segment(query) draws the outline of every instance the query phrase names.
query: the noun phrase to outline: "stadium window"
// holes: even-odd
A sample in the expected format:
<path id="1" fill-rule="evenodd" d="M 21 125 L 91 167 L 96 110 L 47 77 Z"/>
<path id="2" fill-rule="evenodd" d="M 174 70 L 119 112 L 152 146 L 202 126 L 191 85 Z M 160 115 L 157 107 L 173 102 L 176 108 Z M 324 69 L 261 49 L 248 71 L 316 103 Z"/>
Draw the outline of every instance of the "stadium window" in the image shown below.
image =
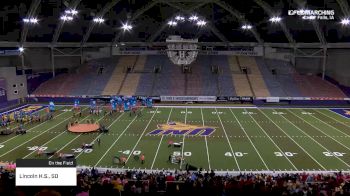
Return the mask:
<path id="1" fill-rule="evenodd" d="M 20 83 L 20 86 L 23 87 L 25 85 L 22 83 Z"/>
<path id="2" fill-rule="evenodd" d="M 14 94 L 18 94 L 18 91 L 16 90 L 14 90 Z"/>
<path id="3" fill-rule="evenodd" d="M 17 86 L 17 84 L 13 84 L 13 88 L 16 88 Z"/>

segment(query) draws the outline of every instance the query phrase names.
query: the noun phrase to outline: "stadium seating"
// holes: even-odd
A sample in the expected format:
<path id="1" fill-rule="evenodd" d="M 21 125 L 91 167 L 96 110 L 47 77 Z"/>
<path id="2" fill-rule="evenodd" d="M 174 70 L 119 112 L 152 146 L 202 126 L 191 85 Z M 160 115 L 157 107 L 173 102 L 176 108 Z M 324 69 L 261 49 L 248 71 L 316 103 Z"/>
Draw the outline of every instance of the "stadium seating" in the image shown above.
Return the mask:
<path id="1" fill-rule="evenodd" d="M 57 89 L 60 89 L 61 86 L 64 81 L 66 81 L 69 75 L 67 74 L 62 74 L 57 76 L 53 79 L 49 80 L 48 81 L 41 84 L 34 92 L 34 94 L 41 95 L 52 95 L 59 94 L 59 90 L 58 92 Z"/>
<path id="2" fill-rule="evenodd" d="M 239 65 L 237 60 L 237 56 L 228 56 L 228 58 L 227 56 L 230 67 L 232 73 L 239 74 L 241 73 L 241 69 Z"/>
<path id="3" fill-rule="evenodd" d="M 125 70 L 129 67 L 133 67 L 136 62 L 136 56 L 121 56 L 119 60 L 117 66 L 114 70 L 107 84 L 104 89 L 103 94 L 104 95 L 114 95 L 118 94 L 121 88 L 122 83 L 125 79 L 126 75 Z"/>
<path id="4" fill-rule="evenodd" d="M 132 67 L 132 72 L 135 72 L 133 73 L 127 73 L 124 83 L 122 86 L 119 94 L 124 95 L 135 95 L 140 79 L 141 74 L 144 70 L 144 66 L 147 59 L 148 58 L 144 55 L 142 55 L 137 57 L 137 60 L 133 68 Z"/>
<path id="5" fill-rule="evenodd" d="M 253 94 L 256 96 L 266 97 L 270 96 L 270 94 L 267 88 L 264 80 L 258 67 L 254 57 L 240 56 L 238 57 L 238 61 L 241 67 L 246 67 L 248 71 L 248 79 L 253 90 Z"/>
<path id="6" fill-rule="evenodd" d="M 342 97 L 346 97 L 346 96 L 341 90 L 331 83 L 324 80 L 316 76 L 311 75 L 309 76 L 305 75 L 301 75 L 295 72 L 294 76 L 296 83 L 303 94 L 303 96 L 308 97 L 337 97 L 341 98 Z"/>
<path id="7" fill-rule="evenodd" d="M 147 60 L 147 56 L 145 55 L 141 55 L 139 56 L 138 57 L 138 58 L 133 70 L 135 72 L 143 72 L 144 70 L 145 63 Z"/>
<path id="8" fill-rule="evenodd" d="M 132 96 L 130 95 L 135 95 L 136 90 L 139 83 L 140 77 L 141 74 L 137 73 L 128 73 L 125 79 L 124 85 L 122 86 L 119 94 L 123 95 Z"/>
<path id="9" fill-rule="evenodd" d="M 346 97 L 342 90 L 335 85 L 314 75 L 302 75 L 298 73 L 290 63 L 279 60 L 264 59 L 260 57 L 232 56 L 218 56 L 200 55 L 197 59 L 191 66 L 191 72 L 184 74 L 181 67 L 173 64 L 166 56 L 158 55 L 151 55 L 147 56 L 121 56 L 118 58 L 107 58 L 97 59 L 89 62 L 85 65 L 78 68 L 74 73 L 68 74 L 62 74 L 40 85 L 33 93 L 37 95 L 111 95 L 115 94 L 128 95 L 205 95 L 228 96 L 251 96 L 264 97 L 268 96 L 291 97 Z M 212 72 L 212 67 L 218 67 L 218 74 Z M 103 66 L 104 70 L 102 74 L 98 74 L 99 67 Z M 247 68 L 247 75 L 241 71 L 242 66 Z M 160 68 L 160 73 L 153 73 L 156 67 Z"/>
<path id="10" fill-rule="evenodd" d="M 204 56 L 202 55 L 197 58 L 196 62 L 192 65 L 192 73 L 188 73 L 187 76 L 187 94 L 185 95 L 214 95 L 212 94 L 218 95 L 219 91 L 218 90 L 218 83 L 217 79 L 218 75 L 212 73 L 211 71 L 211 67 L 213 60 L 211 56 Z"/>
<path id="11" fill-rule="evenodd" d="M 244 173 L 233 175 L 219 175 L 213 172 L 194 172 L 178 171 L 174 173 L 169 171 L 155 172 L 148 174 L 141 171 L 128 171 L 115 173 L 110 171 L 100 172 L 96 169 L 89 169 L 81 170 L 77 176 L 77 187 L 46 188 L 40 187 L 28 187 L 20 186 L 15 188 L 14 172 L 4 170 L 0 168 L 0 194 L 5 195 L 177 195 L 179 194 L 188 195 L 271 195 L 350 195 L 350 190 L 349 175 L 341 172 L 336 173 L 320 174 L 297 173 L 293 174 L 277 174 L 273 173 L 269 174 L 262 174 Z"/>
<path id="12" fill-rule="evenodd" d="M 258 58 L 255 58 L 257 65 L 260 71 L 265 82 L 267 88 L 271 96 L 280 97 L 286 97 L 286 94 L 281 86 L 272 73 L 268 68 L 264 61 L 264 59 L 260 57 L 256 57 Z"/>
<path id="13" fill-rule="evenodd" d="M 185 93 L 185 76 L 182 72 L 182 68 L 173 64 L 166 56 L 152 56 L 147 58 L 152 62 L 154 62 L 153 66 L 161 65 L 161 71 L 156 77 L 153 83 L 152 94 L 157 95 L 184 95 Z M 148 61 L 146 64 L 149 63 Z"/>
<path id="14" fill-rule="evenodd" d="M 294 80 L 293 75 L 295 71 L 292 67 L 291 65 L 284 61 L 277 60 L 265 59 L 266 66 L 271 70 L 275 70 L 276 74 L 276 75 L 273 76 L 275 79 L 281 86 L 283 90 L 287 96 L 301 97 L 302 95 L 299 89 Z"/>
<path id="15" fill-rule="evenodd" d="M 238 57 L 234 56 L 231 56 L 227 58 L 229 58 L 229 62 L 232 75 L 232 83 L 234 87 L 236 90 L 236 94 L 239 96 L 252 96 L 253 94 L 249 85 L 246 75 L 245 75 L 241 72 L 241 68 L 238 61 Z"/>
<path id="16" fill-rule="evenodd" d="M 276 70 L 276 75 L 274 77 L 280 84 L 283 90 L 287 96 L 300 97 L 336 97 L 341 98 L 346 96 L 338 87 L 333 84 L 314 75 L 302 75 L 297 72 L 289 63 L 277 60 L 270 60 L 266 59 L 265 62 L 268 68 Z"/>
<path id="17" fill-rule="evenodd" d="M 161 66 L 162 64 L 162 60 L 165 60 L 161 58 L 160 57 L 159 59 L 157 55 L 150 55 L 146 57 L 148 58 L 141 57 L 142 60 L 137 61 L 140 62 L 144 61 L 143 65 L 140 66 L 140 65 L 135 66 L 135 71 L 141 67 L 143 67 L 142 71 L 143 73 L 140 77 L 138 85 L 136 89 L 136 94 L 139 95 L 151 95 L 152 93 L 152 89 L 154 86 L 154 82 L 156 79 L 156 74 L 154 74 L 154 67 L 157 66 Z"/>
<path id="18" fill-rule="evenodd" d="M 235 88 L 232 82 L 233 79 L 232 78 L 231 68 L 227 56 L 213 56 L 213 65 L 217 65 L 219 68 L 218 82 L 219 88 L 219 95 L 222 96 L 232 96 L 236 95 Z M 235 71 L 239 71 L 239 68 L 238 70 Z"/>

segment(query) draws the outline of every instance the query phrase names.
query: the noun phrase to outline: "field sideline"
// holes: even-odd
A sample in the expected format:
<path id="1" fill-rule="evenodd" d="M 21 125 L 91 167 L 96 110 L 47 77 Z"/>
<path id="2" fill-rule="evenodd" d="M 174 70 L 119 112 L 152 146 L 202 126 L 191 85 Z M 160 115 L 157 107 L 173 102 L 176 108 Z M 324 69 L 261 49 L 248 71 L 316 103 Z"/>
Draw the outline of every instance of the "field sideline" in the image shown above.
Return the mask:
<path id="1" fill-rule="evenodd" d="M 84 134 L 71 133 L 66 131 L 66 125 L 72 118 L 71 106 L 58 106 L 53 120 L 24 126 L 28 131 L 26 135 L 16 135 L 0 136 L 0 161 L 14 161 L 18 158 L 37 158 L 35 150 L 39 148 L 74 154 L 80 167 L 94 167 L 114 169 L 171 170 L 184 169 L 187 163 L 203 170 L 214 170 L 220 172 L 294 172 L 311 171 L 320 172 L 339 171 L 350 172 L 350 119 L 336 113 L 328 109 L 300 108 L 264 108 L 242 107 L 220 107 L 162 106 L 151 108 L 142 108 L 142 116 L 131 116 L 127 113 L 119 113 L 107 116 L 88 115 L 88 108 L 84 107 L 83 116 L 78 120 L 94 119 L 109 128 L 109 133 L 105 134 L 96 133 Z M 162 129 L 159 134 L 148 134 L 162 126 L 166 127 L 169 122 L 175 125 L 171 128 L 179 128 L 180 125 L 185 124 L 183 133 L 170 131 L 166 134 L 169 129 Z M 189 134 L 197 128 L 201 129 L 206 128 L 214 130 L 210 135 L 203 136 Z M 127 161 L 125 166 L 112 163 L 113 157 L 122 155 L 126 157 Z M 184 159 L 177 164 L 168 161 L 170 155 L 174 154 Z M 90 150 L 84 150 L 80 148 L 82 143 L 95 142 L 94 148 Z M 141 164 L 133 155 L 145 154 L 145 163 Z M 181 147 L 168 147 L 169 140 L 178 143 L 182 143 Z M 97 137 L 101 139 L 101 145 L 96 144 Z M 11 127 L 16 127 L 15 123 Z"/>

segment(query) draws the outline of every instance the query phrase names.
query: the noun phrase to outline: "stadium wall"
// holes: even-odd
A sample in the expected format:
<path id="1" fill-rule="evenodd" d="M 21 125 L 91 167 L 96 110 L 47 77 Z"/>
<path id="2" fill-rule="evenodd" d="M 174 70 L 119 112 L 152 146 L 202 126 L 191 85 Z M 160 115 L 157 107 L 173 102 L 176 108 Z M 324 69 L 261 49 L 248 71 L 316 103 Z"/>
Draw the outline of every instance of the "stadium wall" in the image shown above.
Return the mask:
<path id="1" fill-rule="evenodd" d="M 326 75 L 327 75 L 335 79 L 342 85 L 350 87 L 350 62 L 345 59 L 349 59 L 350 55 L 350 50 L 340 49 L 332 49 L 334 50 L 329 50 L 328 54 Z"/>
<path id="2" fill-rule="evenodd" d="M 16 75 L 16 68 L 14 67 L 0 67 L 0 77 L 4 78 L 6 79 L 6 83 L 7 99 L 9 101 L 18 99 L 26 97 L 28 95 L 27 86 L 27 79 L 25 75 Z"/>
<path id="3" fill-rule="evenodd" d="M 326 71 L 326 75 L 336 80 L 341 85 L 350 87 L 350 70 L 349 68 L 350 64 L 343 59 L 349 58 L 350 54 L 350 49 L 328 49 L 327 52 Z M 323 60 L 322 55 L 322 51 L 320 54 L 316 54 L 317 57 L 313 58 L 307 57 L 298 57 L 294 60 L 296 60 L 296 69 L 299 73 L 304 74 L 311 74 L 316 75 L 322 73 Z M 293 64 L 293 50 L 291 49 L 276 48 L 266 47 L 265 50 L 265 58 L 270 59 L 280 60 L 289 62 Z M 303 49 L 301 50 L 307 53 L 311 53 L 317 51 L 314 49 Z"/>
<path id="4" fill-rule="evenodd" d="M 19 56 L 0 56 L 0 67 L 8 67 L 21 66 L 21 60 Z"/>
<path id="5" fill-rule="evenodd" d="M 283 61 L 292 62 L 292 56 L 293 54 L 290 49 L 284 49 L 276 48 L 266 47 L 265 50 L 265 58 L 270 59 L 281 60 Z"/>
<path id="6" fill-rule="evenodd" d="M 38 72 L 52 71 L 51 64 L 51 54 L 50 49 L 44 48 L 33 48 L 25 51 L 24 56 L 25 62 L 25 66 L 32 69 L 33 71 Z M 54 60 L 55 69 L 66 68 L 70 69 L 80 65 L 80 57 L 78 56 L 61 56 L 57 57 L 57 55 Z"/>

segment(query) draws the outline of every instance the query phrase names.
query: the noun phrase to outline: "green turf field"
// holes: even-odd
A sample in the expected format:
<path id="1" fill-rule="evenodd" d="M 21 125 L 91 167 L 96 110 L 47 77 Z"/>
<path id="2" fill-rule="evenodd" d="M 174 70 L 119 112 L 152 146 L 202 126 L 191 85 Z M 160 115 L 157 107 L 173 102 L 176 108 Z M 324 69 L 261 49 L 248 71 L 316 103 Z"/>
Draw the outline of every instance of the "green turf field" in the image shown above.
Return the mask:
<path id="1" fill-rule="evenodd" d="M 274 109 L 240 108 L 184 107 L 165 107 L 143 108 L 141 116 L 131 116 L 127 113 L 118 113 L 111 116 L 104 116 L 88 115 L 87 108 L 84 108 L 83 116 L 78 120 L 82 121 L 92 118 L 109 127 L 109 133 L 105 134 L 96 133 L 82 134 L 70 133 L 65 131 L 67 123 L 72 117 L 72 111 L 67 111 L 68 107 L 62 106 L 57 108 L 54 119 L 46 122 L 27 125 L 28 133 L 24 135 L 18 135 L 0 136 L 0 161 L 14 161 L 18 158 L 37 158 L 35 150 L 39 147 L 46 149 L 55 149 L 63 153 L 74 153 L 79 166 L 133 169 L 151 169 L 155 170 L 170 169 L 184 169 L 187 163 L 206 170 L 214 170 L 227 172 L 252 171 L 334 171 L 339 170 L 350 171 L 350 118 L 346 118 L 327 109 Z M 154 130 L 158 129 L 157 125 L 164 125 L 168 122 L 184 123 L 190 127 L 210 127 L 216 130 L 209 136 L 189 136 L 172 134 L 164 135 L 148 135 Z M 112 163 L 113 157 L 122 155 L 126 157 L 127 161 L 125 166 Z M 168 161 L 169 155 L 175 154 L 184 159 L 180 163 L 175 164 Z M 81 150 L 81 144 L 95 142 L 93 150 Z M 145 154 L 145 164 L 134 158 L 134 154 Z M 168 147 L 169 139 L 177 143 L 183 142 L 181 147 Z M 97 145 L 96 140 L 99 136 L 101 144 Z"/>

